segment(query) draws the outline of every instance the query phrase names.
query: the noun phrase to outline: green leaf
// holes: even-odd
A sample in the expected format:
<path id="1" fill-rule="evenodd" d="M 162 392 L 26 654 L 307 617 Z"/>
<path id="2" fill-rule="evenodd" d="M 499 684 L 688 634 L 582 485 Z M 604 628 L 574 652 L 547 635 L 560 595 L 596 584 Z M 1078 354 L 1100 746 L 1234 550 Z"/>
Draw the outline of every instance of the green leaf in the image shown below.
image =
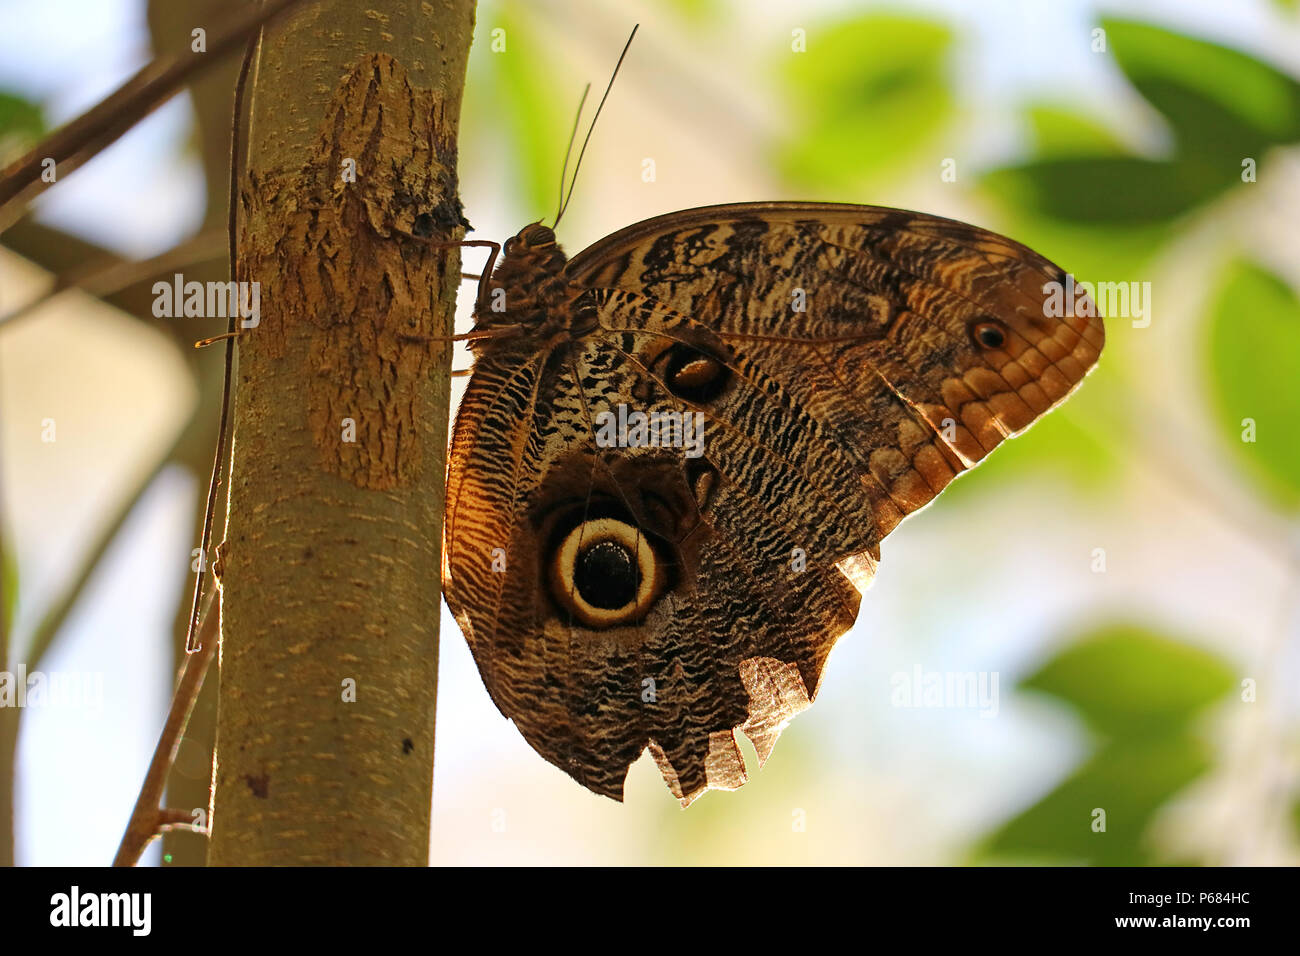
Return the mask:
<path id="1" fill-rule="evenodd" d="M 1072 106 L 1049 103 L 1038 103 L 1027 106 L 1023 113 L 1029 126 L 1035 154 L 1039 158 L 1052 158 L 1123 155 L 1128 152 L 1118 138 L 1104 125 L 1085 116 Z"/>
<path id="2" fill-rule="evenodd" d="M 1187 725 L 1196 713 L 1226 694 L 1234 685 L 1234 675 L 1220 659 L 1206 652 L 1133 626 L 1117 626 L 1096 632 L 1067 648 L 1021 683 L 1022 688 L 1047 693 L 1071 705 L 1096 733 L 1130 740 L 1168 735 Z"/>
<path id="3" fill-rule="evenodd" d="M 1080 767 L 1046 797 L 1004 825 L 980 848 L 984 855 L 1017 860 L 1032 859 L 1044 862 L 1118 866 L 1150 865 L 1157 862 L 1142 837 L 1158 809 L 1210 766 L 1205 746 L 1187 735 L 1180 735 L 1170 739 L 1146 740 L 1109 747 Z M 1094 822 L 1102 819 L 1097 811 L 1104 811 L 1105 831 L 1094 830 Z"/>
<path id="4" fill-rule="evenodd" d="M 0 91 L 0 165 L 5 164 L 20 155 L 41 139 L 46 130 L 41 107 L 15 95 Z"/>
<path id="5" fill-rule="evenodd" d="M 532 26 L 525 6 L 516 2 L 506 2 L 480 38 L 479 62 L 491 99 L 485 114 L 501 118 L 507 134 L 506 158 L 511 165 L 509 179 L 520 185 L 523 203 L 533 219 L 554 216 L 558 202 L 560 177 L 565 150 L 583 86 L 565 81 L 562 66 Z M 493 52 L 493 30 L 503 30 L 504 51 Z M 589 96 L 584 115 L 590 120 L 595 105 Z M 469 83 L 466 90 L 474 89 L 478 84 Z"/>
<path id="6" fill-rule="evenodd" d="M 1211 306 L 1206 358 L 1218 420 L 1237 456 L 1268 493 L 1284 510 L 1300 510 L 1300 442 L 1297 438 L 1300 415 L 1300 303 L 1294 290 L 1274 274 L 1250 262 L 1235 262 L 1227 270 Z"/>
<path id="7" fill-rule="evenodd" d="M 1046 796 L 995 830 L 976 850 L 976 858 L 1112 865 L 1144 865 L 1161 862 L 1143 839 L 1151 821 L 1162 805 L 1210 767 L 1208 748 L 1193 732 L 1193 718 L 1234 688 L 1234 676 L 1224 661 L 1209 653 L 1130 624 L 1101 628 L 1070 644 L 1020 684 L 1021 688 L 1047 694 L 1072 707 L 1099 737 L 1098 750 Z"/>
<path id="8" fill-rule="evenodd" d="M 1103 24 L 1116 62 L 1137 90 L 1168 119 L 1184 155 L 1203 157 L 1219 157 L 1239 163 L 1244 156 L 1255 156 L 1268 146 L 1300 140 L 1300 83 L 1271 66 L 1242 52 L 1143 23 L 1118 19 L 1104 19 Z"/>
<path id="9" fill-rule="evenodd" d="M 0 134 L 19 132 L 38 137 L 44 134 L 45 126 L 40 107 L 16 95 L 0 91 Z"/>
<path id="10" fill-rule="evenodd" d="M 982 184 L 1009 204 L 1070 224 L 1136 226 L 1174 220 L 1241 183 L 1243 159 L 1260 157 L 1270 146 L 1300 141 L 1300 82 L 1240 52 L 1142 23 L 1113 19 L 1104 21 L 1114 58 L 1139 93 L 1168 120 L 1177 141 L 1174 156 L 1160 160 L 1124 154 L 1108 131 L 1077 122 L 1072 126 L 1068 112 L 1035 108 L 1029 115 L 1040 150 L 1035 160 L 987 172 Z"/>
<path id="11" fill-rule="evenodd" d="M 1177 217 L 1240 182 L 1240 168 L 1226 164 L 1220 168 L 1182 161 L 1152 160 L 1131 156 L 1048 157 L 990 171 L 984 175 L 982 184 L 1005 202 L 1065 222 L 1092 225 L 1135 225 L 1155 223 Z"/>
<path id="12" fill-rule="evenodd" d="M 783 51 L 788 109 L 783 114 L 790 118 L 790 133 L 779 149 L 778 163 L 788 177 L 829 197 L 843 199 L 845 190 L 871 176 L 913 165 L 917 154 L 933 143 L 955 113 L 948 68 L 953 40 L 948 28 L 932 21 L 899 16 L 873 15 L 807 31 L 807 52 Z"/>
<path id="13" fill-rule="evenodd" d="M 698 26 L 716 18 L 719 14 L 724 12 L 723 6 L 716 0 L 668 0 L 668 5 L 675 10 L 680 17 L 694 26 Z"/>

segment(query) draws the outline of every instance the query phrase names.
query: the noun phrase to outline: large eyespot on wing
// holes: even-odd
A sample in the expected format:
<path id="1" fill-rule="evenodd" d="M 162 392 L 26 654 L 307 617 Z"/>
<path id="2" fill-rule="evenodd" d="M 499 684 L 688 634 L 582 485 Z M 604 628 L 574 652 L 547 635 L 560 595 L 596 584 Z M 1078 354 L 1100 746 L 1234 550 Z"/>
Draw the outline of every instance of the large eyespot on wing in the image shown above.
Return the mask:
<path id="1" fill-rule="evenodd" d="M 583 625 L 596 629 L 633 624 L 642 620 L 663 593 L 668 577 L 664 561 L 657 552 L 648 535 L 635 525 L 617 518 L 607 517 L 578 522 L 560 537 L 547 557 L 547 577 L 552 596 L 558 606 Z"/>
<path id="2" fill-rule="evenodd" d="M 642 409 L 651 415 L 700 415 L 706 423 L 702 458 L 675 459 L 679 478 L 701 516 L 682 548 L 682 585 L 665 596 L 672 615 L 647 621 L 654 633 L 637 651 L 657 686 L 658 700 L 637 717 L 650 739 L 652 753 L 672 792 L 687 805 L 707 789 L 732 789 L 745 781 L 745 770 L 734 741 L 734 729 L 748 735 L 764 761 L 785 724 L 814 698 L 829 650 L 855 618 L 865 569 L 877 553 L 868 501 L 843 494 L 842 476 L 852 474 L 851 456 L 800 409 L 790 406 L 779 383 L 729 352 L 698 324 L 628 293 L 601 295 L 597 318 L 604 333 L 585 340 L 576 373 L 585 382 L 604 369 L 603 380 L 615 395 L 631 394 L 648 380 L 654 401 Z M 615 467 L 637 468 L 646 456 L 628 455 Z M 667 474 L 653 483 L 662 488 L 673 480 Z"/>
<path id="3" fill-rule="evenodd" d="M 779 452 L 763 449 L 778 442 L 778 420 L 708 434 L 703 456 L 687 457 L 684 448 L 598 448 L 589 416 L 598 400 L 616 404 L 653 372 L 658 402 L 645 410 L 684 413 L 693 406 L 673 391 L 715 396 L 708 404 L 759 402 L 762 387 L 737 374 L 712 343 L 697 338 L 690 348 L 624 356 L 606 341 L 587 341 L 570 374 L 539 378 L 535 370 L 489 376 L 489 391 L 467 393 L 466 429 L 457 420 L 455 488 L 461 495 L 447 507 L 458 539 L 448 542 L 448 602 L 461 622 L 492 698 L 538 753 L 595 792 L 621 799 L 628 767 L 649 747 L 674 795 L 688 804 L 708 789 L 735 788 L 746 779 L 733 729 L 747 733 L 764 761 L 785 724 L 813 698 L 830 645 L 852 623 L 860 594 L 835 564 L 838 553 L 870 546 L 868 509 L 808 529 L 798 499 L 807 494 L 800 466 L 786 463 L 779 481 L 764 473 L 788 458 L 808 459 L 815 436 Z M 658 336 L 637 334 L 638 343 L 662 342 Z M 808 550 L 807 561 L 790 561 L 797 551 Z M 498 547 L 504 557 L 496 568 L 491 555 Z"/>

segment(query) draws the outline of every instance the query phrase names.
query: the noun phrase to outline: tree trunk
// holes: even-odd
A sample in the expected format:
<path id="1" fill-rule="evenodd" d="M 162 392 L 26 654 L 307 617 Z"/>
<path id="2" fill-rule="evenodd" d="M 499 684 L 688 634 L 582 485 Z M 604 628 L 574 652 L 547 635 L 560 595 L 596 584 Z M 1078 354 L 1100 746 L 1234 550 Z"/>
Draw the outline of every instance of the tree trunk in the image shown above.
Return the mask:
<path id="1" fill-rule="evenodd" d="M 253 70 L 249 167 L 241 185 L 240 279 L 260 284 L 260 322 L 240 335 L 229 515 L 220 561 L 223 619 L 215 791 L 209 861 L 214 865 L 313 864 L 427 864 L 432 790 L 443 487 L 449 395 L 449 343 L 430 340 L 450 333 L 460 270 L 456 250 L 434 249 L 414 238 L 457 239 L 464 234 L 456 183 L 456 132 L 473 22 L 473 0 L 324 0 L 300 10 L 264 36 Z"/>

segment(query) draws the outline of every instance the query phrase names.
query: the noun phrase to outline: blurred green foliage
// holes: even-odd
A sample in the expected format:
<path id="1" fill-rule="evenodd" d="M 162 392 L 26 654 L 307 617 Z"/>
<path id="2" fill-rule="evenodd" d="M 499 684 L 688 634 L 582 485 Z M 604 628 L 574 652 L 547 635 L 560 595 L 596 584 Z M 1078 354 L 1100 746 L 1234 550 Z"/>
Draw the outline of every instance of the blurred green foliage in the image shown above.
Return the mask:
<path id="1" fill-rule="evenodd" d="M 1162 861 L 1142 837 L 1156 812 L 1168 799 L 1211 766 L 1208 748 L 1194 733 L 1194 719 L 1233 688 L 1233 675 L 1218 657 L 1139 627 L 1118 625 L 1092 632 L 1066 647 L 1020 684 L 1022 690 L 1043 693 L 1073 709 L 1098 739 L 1096 751 L 1047 796 L 1000 827 L 980 849 L 987 858 L 1115 865 L 1145 865 Z M 1104 811 L 1104 831 L 1097 830 L 1098 811 Z"/>
<path id="2" fill-rule="evenodd" d="M 988 174 L 986 184 L 1008 201 L 1065 222 L 1129 225 L 1152 223 L 1179 217 L 1241 183 L 1243 159 L 1259 160 L 1272 146 L 1300 141 L 1300 84 L 1285 74 L 1238 51 L 1146 24 L 1109 18 L 1103 23 L 1114 60 L 1132 86 L 1166 121 L 1174 142 L 1171 156 L 1158 158 L 1116 154 L 1109 136 L 1104 152 L 1088 148 L 1073 156 L 1053 147 L 1051 152 Z"/>
<path id="3" fill-rule="evenodd" d="M 1038 152 L 1030 160 L 989 172 L 982 184 L 1014 221 L 1013 234 L 1087 278 L 1135 279 L 1199 207 L 1242 185 L 1242 161 L 1249 156 L 1260 167 L 1272 147 L 1300 141 L 1300 83 L 1243 53 L 1145 24 L 1104 20 L 1116 63 L 1134 88 L 1167 123 L 1174 143 L 1171 155 L 1156 160 L 1128 154 L 1109 130 L 1058 105 L 1031 105 L 1026 114 Z M 1190 728 L 1195 714 L 1227 691 L 1232 683 L 1225 665 L 1209 655 L 1131 628 L 1094 634 L 1060 655 L 1023 684 L 1071 704 L 1101 740 L 1098 750 L 1043 799 L 1000 827 L 981 847 L 983 853 L 1005 859 L 1040 858 L 1111 865 L 1162 862 L 1142 838 L 1152 817 L 1167 800 L 1210 766 L 1210 757 Z M 1225 437 L 1278 505 L 1294 510 L 1300 499 L 1300 447 L 1290 439 L 1300 412 L 1300 308 L 1294 291 L 1275 275 L 1247 261 L 1229 265 L 1215 297 L 1203 342 L 1216 412 Z M 1096 449 L 1083 442 L 1038 441 L 1062 430 L 1060 410 L 1033 430 L 1034 442 L 1018 456 L 1083 469 Z M 1082 416 L 1107 400 L 1084 389 L 1065 411 Z M 1137 374 L 1113 353 L 1094 377 Z M 1107 812 L 1107 833 L 1093 833 L 1090 815 L 1098 806 Z M 1259 440 L 1242 442 L 1244 418 L 1255 419 Z M 1192 316 L 1170 316 L 1189 335 L 1199 334 Z M 1107 324 L 1111 341 L 1127 332 L 1121 322 Z M 1003 462 L 1024 469 L 1028 461 Z"/>
<path id="4" fill-rule="evenodd" d="M 1294 290 L 1270 271 L 1244 260 L 1229 265 L 1210 307 L 1206 357 L 1217 413 L 1227 441 L 1270 497 L 1282 507 L 1292 511 L 1300 509 L 1300 415 L 1300 303 Z M 1253 435 L 1247 425 L 1253 421 Z"/>
<path id="5" fill-rule="evenodd" d="M 792 125 L 777 151 L 777 163 L 789 180 L 815 192 L 807 198 L 844 199 L 844 189 L 858 185 L 865 176 L 886 174 L 915 164 L 917 158 L 948 125 L 956 113 L 949 66 L 954 37 L 947 27 L 934 21 L 887 15 L 871 15 L 808 31 L 807 44 L 817 55 L 785 57 L 783 84 L 791 105 L 784 113 Z"/>
<path id="6" fill-rule="evenodd" d="M 1071 705 L 1094 733 L 1115 738 L 1144 739 L 1163 738 L 1182 731 L 1196 712 L 1224 694 L 1233 686 L 1232 676 L 1213 655 L 1135 626 L 1112 626 L 1089 634 L 1061 651 L 1021 684 L 1024 689 L 1046 693 Z"/>
<path id="7" fill-rule="evenodd" d="M 1030 159 L 986 172 L 980 188 L 997 200 L 1010 221 L 1007 231 L 1085 279 L 1134 280 L 1201 205 L 1243 184 L 1242 163 L 1247 157 L 1260 164 L 1271 147 L 1300 141 L 1300 82 L 1240 52 L 1143 23 L 1112 19 L 1103 21 L 1116 64 L 1133 87 L 1166 122 L 1174 142 L 1170 157 L 1154 159 L 1130 154 L 1111 130 L 1064 104 L 1030 104 L 1024 113 L 1035 149 Z M 1293 509 L 1297 500 L 1300 448 L 1279 439 L 1295 412 L 1295 390 L 1282 384 L 1296 382 L 1296 351 L 1300 346 L 1293 297 L 1280 281 L 1235 272 L 1215 311 L 1208 345 L 1219 413 L 1233 442 L 1250 459 L 1278 502 Z M 1034 427 L 1029 449 L 1012 444 L 993 459 L 998 464 L 953 487 L 968 492 L 1031 458 L 1074 474 L 1096 473 L 1097 442 L 1053 441 L 1066 429 L 1061 417 L 1087 415 L 1086 405 L 1103 406 L 1107 400 L 1085 389 L 1068 406 Z M 1269 418 L 1271 441 L 1241 442 L 1242 417 Z M 1113 350 L 1094 377 L 1128 373 L 1122 351 Z M 1107 323 L 1108 337 L 1125 334 L 1124 322 Z"/>
<path id="8" fill-rule="evenodd" d="M 1021 107 L 1030 147 L 1023 159 L 983 172 L 977 189 L 996 203 L 1004 218 L 999 228 L 1071 269 L 1082 280 L 1134 281 L 1149 273 L 1153 261 L 1202 209 L 1245 184 L 1243 160 L 1253 160 L 1257 177 L 1272 148 L 1300 141 L 1300 83 L 1272 66 L 1234 49 L 1148 24 L 1115 18 L 1103 20 L 1111 59 L 1153 117 L 1148 141 L 1169 143 L 1159 156 L 1139 153 L 1106 124 L 1067 102 L 1030 102 Z M 1215 656 L 1139 627 L 1112 627 L 1082 637 L 1023 682 L 1022 690 L 1045 694 L 1076 711 L 1097 739 L 1096 750 L 1040 801 L 997 828 L 976 850 L 985 859 L 1120 864 L 1162 862 L 1143 837 L 1153 817 L 1171 797 L 1211 766 L 1211 755 L 1193 730 L 1195 717 L 1233 687 L 1230 667 Z M 946 26 L 917 18 L 869 16 L 808 32 L 820 56 L 785 58 L 783 68 L 796 109 L 792 128 L 778 150 L 780 164 L 794 187 L 814 190 L 816 198 L 854 199 L 871 183 L 933 164 L 959 113 L 949 70 L 957 42 Z M 1283 280 L 1246 261 L 1230 266 L 1212 305 L 1207 333 L 1190 316 L 1166 315 L 1161 319 L 1204 339 L 1214 403 L 1225 435 L 1277 503 L 1292 511 L 1300 500 L 1300 444 L 1286 439 L 1300 415 L 1300 305 Z M 1122 317 L 1111 317 L 1108 353 L 1086 387 L 1022 438 L 1008 443 L 944 495 L 948 505 L 1038 473 L 1075 487 L 1101 488 L 1120 472 L 1135 435 L 1125 434 L 1135 375 L 1121 343 L 1130 332 Z M 1259 442 L 1241 441 L 1243 417 L 1257 421 Z M 1093 808 L 1106 810 L 1106 833 L 1092 832 Z"/>
<path id="9" fill-rule="evenodd" d="M 1130 156 L 1097 156 L 1077 157 L 1057 156 L 1033 161 L 988 175 L 987 182 L 1016 204 L 1026 206 L 1049 217 L 1070 222 L 1123 225 L 1152 222 L 1176 217 L 1216 195 L 1229 184 L 1225 176 L 1208 175 L 1204 167 L 1187 163 Z"/>
<path id="10" fill-rule="evenodd" d="M 1126 153 L 1126 148 L 1117 136 L 1102 123 L 1080 114 L 1078 109 L 1067 104 L 1047 103 L 1032 103 L 1024 108 L 1024 116 L 1030 128 L 1030 140 L 1035 153 L 1039 158 L 1094 156 L 1118 156 Z"/>
<path id="11" fill-rule="evenodd" d="M 0 91 L 0 165 L 7 164 L 36 143 L 47 131 L 40 106 L 11 93 Z"/>
<path id="12" fill-rule="evenodd" d="M 1103 20 L 1117 63 L 1135 89 L 1167 120 L 1178 144 L 1178 152 L 1189 161 L 1219 160 L 1235 176 L 1243 156 L 1255 156 L 1272 145 L 1300 140 L 1300 84 L 1274 68 L 1236 50 L 1139 22 L 1109 19 Z"/>
<path id="13" fill-rule="evenodd" d="M 29 148 L 45 133 L 46 127 L 40 106 L 15 95 L 0 90 L 0 165 L 4 165 Z M 6 649 L 3 639 L 11 633 L 16 614 L 18 594 L 18 567 L 12 550 L 7 546 L 8 537 L 5 526 L 0 521 L 0 652 Z M 0 668 L 6 666 L 4 654 L 0 653 Z"/>
<path id="14" fill-rule="evenodd" d="M 558 206 L 561 173 L 567 139 L 582 92 L 582 85 L 567 83 L 557 71 L 556 60 L 534 26 L 525 4 L 512 0 L 499 4 L 497 16 L 481 26 L 480 49 L 488 51 L 466 88 L 465 114 L 472 117 L 480 114 L 482 104 L 490 104 L 491 120 L 502 122 L 512 156 L 512 180 L 519 185 L 519 201 L 531 220 L 553 217 Z M 589 96 L 584 113 L 590 119 L 596 103 Z"/>
<path id="15" fill-rule="evenodd" d="M 724 6 L 717 0 L 666 0 L 687 23 L 698 25 L 714 19 L 724 12 Z"/>
<path id="16" fill-rule="evenodd" d="M 7 652 L 7 637 L 13 633 L 13 625 L 16 618 L 19 580 L 17 563 L 11 549 L 7 545 L 6 527 L 0 522 L 0 652 Z M 0 653 L 0 670 L 7 666 L 6 653 Z"/>

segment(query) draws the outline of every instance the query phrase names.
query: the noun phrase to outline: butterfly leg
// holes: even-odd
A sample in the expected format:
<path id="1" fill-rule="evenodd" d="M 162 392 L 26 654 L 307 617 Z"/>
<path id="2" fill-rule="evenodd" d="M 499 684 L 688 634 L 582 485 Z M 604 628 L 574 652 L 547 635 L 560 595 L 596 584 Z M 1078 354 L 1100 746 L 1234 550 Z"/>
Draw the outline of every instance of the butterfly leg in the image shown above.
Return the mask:
<path id="1" fill-rule="evenodd" d="M 501 244 L 491 240 L 468 240 L 446 241 L 434 240 L 422 237 L 413 237 L 433 248 L 472 247 L 482 247 L 490 250 L 483 272 L 477 276 L 462 272 L 462 279 L 472 278 L 480 282 L 476 299 L 476 308 L 481 309 L 485 306 L 487 287 L 486 280 L 492 273 L 497 258 L 501 250 Z"/>
<path id="2" fill-rule="evenodd" d="M 196 349 L 203 348 L 224 340 L 231 339 L 237 339 L 242 333 L 238 331 L 221 334 L 196 341 L 193 347 Z"/>

